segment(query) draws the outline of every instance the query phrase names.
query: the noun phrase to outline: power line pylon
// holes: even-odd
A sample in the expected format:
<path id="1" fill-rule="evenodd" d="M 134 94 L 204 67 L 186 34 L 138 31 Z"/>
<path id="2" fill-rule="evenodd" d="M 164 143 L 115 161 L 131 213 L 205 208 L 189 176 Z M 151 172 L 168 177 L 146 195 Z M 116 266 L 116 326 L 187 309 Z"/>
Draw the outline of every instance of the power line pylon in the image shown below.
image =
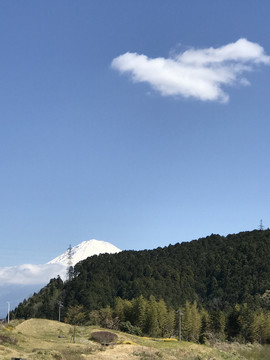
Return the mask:
<path id="1" fill-rule="evenodd" d="M 73 265 L 72 258 L 72 249 L 71 245 L 69 245 L 68 252 L 67 257 L 68 255 L 68 261 L 67 274 L 67 278 L 69 281 L 72 280 L 72 279 L 74 275 L 74 269 L 72 263 Z"/>
<path id="2" fill-rule="evenodd" d="M 262 219 L 260 221 L 259 230 L 264 230 L 263 222 Z"/>

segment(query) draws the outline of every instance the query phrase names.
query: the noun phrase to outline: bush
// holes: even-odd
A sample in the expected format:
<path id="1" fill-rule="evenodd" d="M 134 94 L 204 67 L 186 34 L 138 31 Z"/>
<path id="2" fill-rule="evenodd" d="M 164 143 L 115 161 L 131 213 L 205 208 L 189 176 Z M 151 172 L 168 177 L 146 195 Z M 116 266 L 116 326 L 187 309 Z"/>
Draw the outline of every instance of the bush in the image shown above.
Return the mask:
<path id="1" fill-rule="evenodd" d="M 119 337 L 115 334 L 107 331 L 100 331 L 96 332 L 92 332 L 91 335 L 91 339 L 100 343 L 101 344 L 103 344 L 108 345 L 106 344 L 116 343 L 116 342 L 118 338 Z"/>
<path id="2" fill-rule="evenodd" d="M 120 325 L 120 329 L 123 333 L 124 332 L 134 335 L 141 336 L 142 334 L 142 332 L 140 328 L 136 326 L 134 326 L 128 321 L 124 322 L 121 322 Z"/>

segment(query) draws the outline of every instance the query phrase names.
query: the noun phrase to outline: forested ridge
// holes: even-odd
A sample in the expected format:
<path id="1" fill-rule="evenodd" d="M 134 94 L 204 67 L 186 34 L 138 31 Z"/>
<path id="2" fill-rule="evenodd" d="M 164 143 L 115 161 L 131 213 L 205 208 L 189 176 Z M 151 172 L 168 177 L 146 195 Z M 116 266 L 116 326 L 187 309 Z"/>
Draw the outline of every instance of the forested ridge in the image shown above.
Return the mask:
<path id="1" fill-rule="evenodd" d="M 42 317 L 57 319 L 60 301 L 63 306 L 62 313 L 65 317 L 68 313 L 68 309 L 80 307 L 86 315 L 110 306 L 112 310 L 121 299 L 132 302 L 139 298 L 159 304 L 164 302 L 168 313 L 181 307 L 194 306 L 199 309 L 203 309 L 209 313 L 214 312 L 223 314 L 235 311 L 235 306 L 240 306 L 238 310 L 247 308 L 251 311 L 268 311 L 270 307 L 269 297 L 270 281 L 270 230 L 266 229 L 223 236 L 213 234 L 204 238 L 152 250 L 136 251 L 124 251 L 117 254 L 105 254 L 91 257 L 77 264 L 74 269 L 73 278 L 69 281 L 63 282 L 60 278 L 51 280 L 49 284 L 38 293 L 22 303 L 16 308 L 12 315 L 16 317 Z M 131 315 L 128 321 L 133 320 Z"/>
<path id="2" fill-rule="evenodd" d="M 65 284 L 65 303 L 82 304 L 88 309 L 94 309 L 101 306 L 112 305 L 115 297 L 120 297 L 126 299 L 131 299 L 142 295 L 147 298 L 152 294 L 158 299 L 164 299 L 167 304 L 174 307 L 184 304 L 186 300 L 197 302 L 207 307 L 223 308 L 232 304 L 247 302 L 257 295 L 262 294 L 270 287 L 270 230 L 245 232 L 225 237 L 213 235 L 197 240 L 178 244 L 153 250 L 137 251 L 125 251 L 111 255 L 107 254 L 91 257 L 75 266 L 74 277 L 72 281 Z"/>

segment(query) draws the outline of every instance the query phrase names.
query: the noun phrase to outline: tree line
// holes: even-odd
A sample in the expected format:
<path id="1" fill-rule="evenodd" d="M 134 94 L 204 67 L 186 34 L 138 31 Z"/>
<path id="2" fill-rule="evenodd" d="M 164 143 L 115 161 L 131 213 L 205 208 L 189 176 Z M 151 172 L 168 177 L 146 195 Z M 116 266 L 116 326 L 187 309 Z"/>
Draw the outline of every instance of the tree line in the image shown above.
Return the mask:
<path id="1" fill-rule="evenodd" d="M 172 308 L 167 306 L 163 299 L 157 301 L 153 295 L 148 300 L 141 296 L 131 300 L 116 298 L 113 307 L 107 306 L 98 310 L 93 310 L 90 312 L 85 311 L 82 305 L 69 306 L 66 315 L 65 322 L 75 325 L 97 325 L 105 328 L 117 330 L 140 336 L 144 336 L 168 338 L 178 337 L 179 333 L 179 313 Z M 223 341 L 227 340 L 232 341 L 236 341 L 245 343 L 250 342 L 258 342 L 262 344 L 270 343 L 270 311 L 261 307 L 254 311 L 245 304 L 241 305 L 237 304 L 226 311 L 209 311 L 199 306 L 195 300 L 193 303 L 187 301 L 181 308 L 181 338 L 186 341 L 190 341 L 204 343 L 213 343 L 218 340 Z M 270 296 L 270 290 L 265 295 Z"/>

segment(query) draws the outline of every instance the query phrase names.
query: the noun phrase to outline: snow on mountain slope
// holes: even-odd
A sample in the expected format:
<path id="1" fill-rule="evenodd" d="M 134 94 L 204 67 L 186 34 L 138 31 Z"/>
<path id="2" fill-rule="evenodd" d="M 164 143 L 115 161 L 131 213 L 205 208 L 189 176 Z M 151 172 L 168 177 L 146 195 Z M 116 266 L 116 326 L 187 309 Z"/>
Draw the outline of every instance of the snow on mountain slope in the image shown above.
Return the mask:
<path id="1" fill-rule="evenodd" d="M 24 299 L 29 297 L 33 292 L 37 292 L 53 278 L 59 275 L 64 280 L 66 279 L 67 271 L 67 267 L 69 264 L 68 249 L 66 252 L 52 260 L 46 264 L 34 265 L 36 264 L 28 264 L 6 267 L 0 267 L 0 319 L 6 317 L 7 304 L 7 300 L 13 309 Z M 81 243 L 71 249 L 72 261 L 72 265 L 90 256 L 105 253 L 116 253 L 122 251 L 108 242 L 93 240 L 89 240 Z"/>
<path id="2" fill-rule="evenodd" d="M 76 246 L 72 247 L 70 252 L 71 254 L 71 262 L 73 266 L 78 262 L 87 258 L 88 257 L 105 253 L 117 253 L 121 251 L 120 249 L 113 245 L 107 242 L 94 239 L 87 241 L 85 241 Z M 52 264 L 59 263 L 68 267 L 69 263 L 69 250 L 59 256 L 48 262 L 48 264 Z"/>

